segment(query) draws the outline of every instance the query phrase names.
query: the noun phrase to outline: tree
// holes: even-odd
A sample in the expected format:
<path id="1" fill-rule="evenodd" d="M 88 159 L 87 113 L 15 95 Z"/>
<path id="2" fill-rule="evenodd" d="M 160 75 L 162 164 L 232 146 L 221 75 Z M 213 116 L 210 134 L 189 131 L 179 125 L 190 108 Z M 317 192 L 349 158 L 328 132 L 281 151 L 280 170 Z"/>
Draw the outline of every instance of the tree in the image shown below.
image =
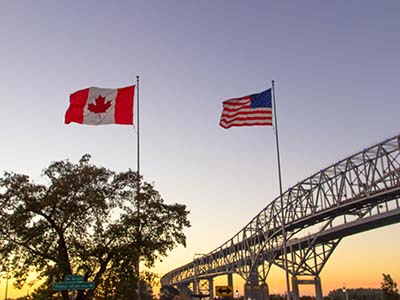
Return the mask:
<path id="1" fill-rule="evenodd" d="M 346 293 L 348 293 L 348 299 L 361 300 L 383 300 L 382 295 L 382 290 L 377 288 L 376 289 L 368 288 L 355 288 L 351 289 L 346 289 Z M 329 292 L 328 297 L 333 300 L 342 300 L 346 298 L 342 288 L 339 289 L 336 289 Z"/>
<path id="2" fill-rule="evenodd" d="M 381 283 L 381 287 L 384 299 L 385 300 L 395 300 L 399 299 L 399 296 L 397 287 L 397 283 L 391 278 L 390 274 L 382 274 L 383 276 L 383 280 Z"/>
<path id="3" fill-rule="evenodd" d="M 90 163 L 90 155 L 84 155 L 76 165 L 68 160 L 54 162 L 42 172 L 45 184 L 34 183 L 27 175 L 6 172 L 0 180 L 0 258 L 2 262 L 7 262 L 19 288 L 26 282 L 28 274 L 35 271 L 42 283 L 32 297 L 38 299 L 69 299 L 68 291 L 63 291 L 61 297 L 52 292 L 52 283 L 63 281 L 67 274 L 83 275 L 85 280 L 95 282 L 95 290 L 78 291 L 77 299 L 112 298 L 123 299 L 136 299 L 136 292 L 140 262 L 151 268 L 156 260 L 164 256 L 178 244 L 185 245 L 187 240 L 182 230 L 190 226 L 187 217 L 189 213 L 184 204 L 165 204 L 160 195 L 151 184 L 142 181 L 134 171 L 117 173 L 102 167 L 98 167 Z M 137 193 L 139 183 L 141 192 Z"/>

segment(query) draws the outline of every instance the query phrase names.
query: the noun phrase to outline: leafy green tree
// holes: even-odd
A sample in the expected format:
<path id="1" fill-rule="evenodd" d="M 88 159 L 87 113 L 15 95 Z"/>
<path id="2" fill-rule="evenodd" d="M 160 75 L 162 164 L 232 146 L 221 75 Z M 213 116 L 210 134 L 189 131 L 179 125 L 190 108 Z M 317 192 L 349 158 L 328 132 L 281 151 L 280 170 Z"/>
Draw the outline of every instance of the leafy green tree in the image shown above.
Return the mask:
<path id="1" fill-rule="evenodd" d="M 90 164 L 90 155 L 84 155 L 76 165 L 67 160 L 54 162 L 43 171 L 44 184 L 34 182 L 26 175 L 5 172 L 0 181 L 0 260 L 7 263 L 19 288 L 26 282 L 29 273 L 36 272 L 41 285 L 32 295 L 34 299 L 59 299 L 68 300 L 70 295 L 67 291 L 55 294 L 52 290 L 52 283 L 63 281 L 66 275 L 71 274 L 82 275 L 86 281 L 95 282 L 95 290 L 78 291 L 77 299 L 135 299 L 138 283 L 146 277 L 138 278 L 140 262 L 148 267 L 153 266 L 155 261 L 179 244 L 185 246 L 186 240 L 183 230 L 191 225 L 187 218 L 189 213 L 184 204 L 166 204 L 151 184 L 144 182 L 132 171 L 117 173 L 105 168 Z M 141 192 L 137 193 L 139 183 Z"/>
<path id="2" fill-rule="evenodd" d="M 395 300 L 399 299 L 399 296 L 397 287 L 397 283 L 391 278 L 390 274 L 382 274 L 383 276 L 383 280 L 381 283 L 381 287 L 383 295 L 384 300 Z"/>

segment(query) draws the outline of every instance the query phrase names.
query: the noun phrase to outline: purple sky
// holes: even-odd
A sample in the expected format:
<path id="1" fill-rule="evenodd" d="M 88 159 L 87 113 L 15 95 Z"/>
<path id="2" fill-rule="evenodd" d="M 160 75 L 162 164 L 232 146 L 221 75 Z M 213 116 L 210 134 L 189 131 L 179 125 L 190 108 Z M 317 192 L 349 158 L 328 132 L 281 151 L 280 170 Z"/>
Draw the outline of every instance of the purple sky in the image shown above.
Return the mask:
<path id="1" fill-rule="evenodd" d="M 272 128 L 262 127 L 222 129 L 218 124 L 223 100 L 266 90 L 275 79 L 284 189 L 336 161 L 399 132 L 400 40 L 400 1 L 176 1 L 20 1 L 2 0 L 0 4 L 0 87 L 2 91 L 0 115 L 0 137 L 2 142 L 0 169 L 28 174 L 38 181 L 42 169 L 52 161 L 68 158 L 75 162 L 85 153 L 91 153 L 94 163 L 116 170 L 136 169 L 136 133 L 130 126 L 101 126 L 63 125 L 70 92 L 91 86 L 110 88 L 122 87 L 134 83 L 136 75 L 140 75 L 141 165 L 145 179 L 154 183 L 166 201 L 186 204 L 191 211 L 192 228 L 187 231 L 188 247 L 175 249 L 154 271 L 162 274 L 191 260 L 194 253 L 208 252 L 217 247 L 243 227 L 249 220 L 278 195 L 275 140 Z M 378 286 L 383 273 L 390 273 L 395 280 L 400 281 L 400 262 L 396 253 L 400 247 L 399 224 L 345 239 L 334 253 L 322 274 L 324 293 L 345 283 L 350 287 Z M 372 256 L 377 267 L 368 269 L 370 281 L 360 281 L 359 274 L 348 272 L 338 275 L 343 266 L 358 270 Z M 390 236 L 393 248 L 386 258 L 374 256 L 387 240 Z M 271 278 L 270 289 L 283 289 L 284 276 L 278 272 L 278 277 Z M 359 251 L 358 257 L 347 257 L 347 249 Z"/>

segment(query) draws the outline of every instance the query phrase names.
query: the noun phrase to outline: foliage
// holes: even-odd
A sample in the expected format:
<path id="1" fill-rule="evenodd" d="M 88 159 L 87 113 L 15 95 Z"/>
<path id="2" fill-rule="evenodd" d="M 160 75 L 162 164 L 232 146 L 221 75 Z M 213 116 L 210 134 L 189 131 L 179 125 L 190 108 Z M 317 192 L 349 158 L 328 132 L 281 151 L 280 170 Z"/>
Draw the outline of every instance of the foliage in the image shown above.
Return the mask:
<path id="1" fill-rule="evenodd" d="M 383 294 L 384 300 L 395 300 L 399 299 L 399 296 L 397 287 L 397 283 L 391 278 L 390 274 L 382 274 L 383 276 L 383 280 L 381 283 L 381 287 Z"/>
<path id="2" fill-rule="evenodd" d="M 358 288 L 354 289 L 346 289 L 347 297 L 350 300 L 382 300 L 382 292 L 380 289 L 362 288 Z M 328 297 L 333 300 L 346 300 L 346 296 L 342 288 L 341 288 L 329 292 Z"/>
<path id="3" fill-rule="evenodd" d="M 188 212 L 185 205 L 177 204 L 165 204 L 160 195 L 151 184 L 145 182 L 132 171 L 118 173 L 90 164 L 90 155 L 84 155 L 76 165 L 67 160 L 54 162 L 42 172 L 47 184 L 34 183 L 27 175 L 6 172 L 0 179 L 0 245 L 0 259 L 7 262 L 19 288 L 27 281 L 28 273 L 35 272 L 42 285 L 34 294 L 34 299 L 50 299 L 52 282 L 61 282 L 67 274 L 75 274 L 84 276 L 85 280 L 95 282 L 95 290 L 79 291 L 77 299 L 91 299 L 113 295 L 119 299 L 135 299 L 140 262 L 151 268 L 157 259 L 165 255 L 178 244 L 185 245 L 184 228 L 189 227 Z M 68 292 L 61 292 L 63 300 L 69 299 Z M 59 298 L 53 293 L 53 299 Z M 139 184 L 140 192 L 136 193 Z"/>

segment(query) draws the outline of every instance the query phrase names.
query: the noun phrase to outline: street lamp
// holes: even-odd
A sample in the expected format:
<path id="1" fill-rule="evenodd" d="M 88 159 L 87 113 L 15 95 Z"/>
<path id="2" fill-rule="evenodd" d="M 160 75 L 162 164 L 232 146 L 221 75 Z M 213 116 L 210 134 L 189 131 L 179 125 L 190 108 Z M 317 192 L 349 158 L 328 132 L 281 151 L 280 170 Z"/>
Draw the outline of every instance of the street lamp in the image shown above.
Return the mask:
<path id="1" fill-rule="evenodd" d="M 9 279 L 7 267 L 6 269 L 5 265 L 3 265 L 2 268 L 2 273 L 6 273 L 6 283 L 5 294 L 5 298 L 3 299 L 7 300 L 8 298 L 8 279 Z"/>
<path id="2" fill-rule="evenodd" d="M 345 296 L 345 300 L 348 300 L 348 293 L 345 286 L 344 286 L 342 290 L 344 292 Z"/>

